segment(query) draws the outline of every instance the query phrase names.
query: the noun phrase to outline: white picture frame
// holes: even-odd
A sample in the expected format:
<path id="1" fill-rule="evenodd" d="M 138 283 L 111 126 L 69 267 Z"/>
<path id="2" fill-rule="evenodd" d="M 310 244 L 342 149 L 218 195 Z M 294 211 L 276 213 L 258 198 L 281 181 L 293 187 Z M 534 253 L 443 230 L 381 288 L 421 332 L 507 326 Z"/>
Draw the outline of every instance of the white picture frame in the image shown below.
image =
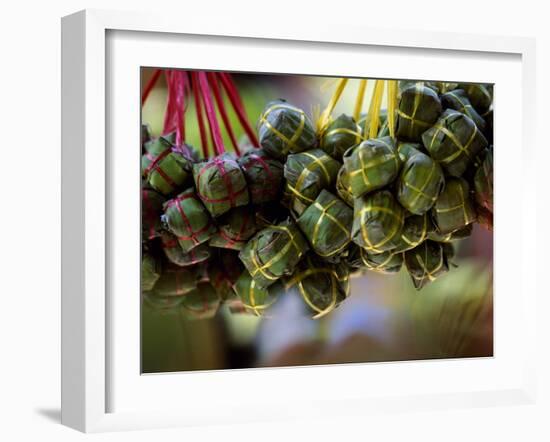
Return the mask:
<path id="1" fill-rule="evenodd" d="M 535 231 L 530 224 L 535 218 L 536 194 L 529 185 L 533 177 L 529 173 L 535 160 L 533 104 L 535 97 L 535 48 L 533 39 L 412 31 L 393 31 L 364 28 L 309 26 L 295 27 L 265 20 L 261 24 L 228 22 L 196 18 L 183 26 L 176 17 L 133 13 L 87 10 L 63 18 L 62 27 L 62 423 L 85 432 L 208 424 L 214 422 L 241 422 L 317 416 L 360 415 L 371 411 L 446 408 L 533 402 L 536 391 L 533 339 L 535 327 L 536 280 L 528 277 L 528 256 L 536 256 Z M 131 340 L 135 334 L 135 321 L 127 324 L 133 335 L 117 334 L 117 303 L 126 302 L 124 297 L 112 301 L 113 277 L 112 267 L 121 251 L 112 247 L 124 234 L 117 227 L 113 190 L 124 173 L 119 167 L 123 153 L 109 149 L 110 143 L 118 143 L 116 131 L 109 131 L 106 122 L 117 113 L 110 106 L 111 82 L 116 82 L 117 73 L 109 69 L 114 57 L 125 58 L 120 48 L 128 50 L 128 67 L 135 67 L 140 60 L 131 56 L 132 41 L 137 36 L 143 42 L 152 39 L 159 54 L 164 44 L 185 44 L 185 38 L 204 45 L 201 39 L 215 38 L 219 45 L 230 38 L 237 50 L 252 50 L 263 44 L 305 52 L 309 48 L 321 51 L 388 50 L 415 51 L 422 51 L 435 59 L 449 55 L 484 63 L 484 55 L 512 59 L 520 81 L 512 96 L 502 95 L 501 103 L 514 103 L 521 108 L 520 119 L 516 113 L 513 127 L 507 126 L 506 112 L 496 117 L 495 140 L 507 127 L 507 139 L 501 138 L 503 144 L 516 142 L 520 145 L 524 187 L 517 189 L 506 187 L 505 176 L 509 168 L 504 158 L 496 156 L 496 190 L 495 245 L 495 342 L 503 347 L 492 359 L 485 361 L 466 360 L 428 363 L 354 364 L 343 367 L 322 367 L 193 373 L 191 378 L 179 375 L 144 377 L 135 369 L 135 348 L 129 356 L 117 350 L 117 339 Z M 197 405 L 193 409 L 169 405 L 146 408 L 146 404 L 158 404 L 157 390 L 169 388 L 173 382 L 204 386 L 213 383 L 228 395 L 232 394 L 228 381 L 245 380 L 264 384 L 268 378 L 275 387 L 260 390 L 268 400 L 251 409 L 260 398 L 251 394 L 218 403 L 231 406 L 207 414 L 207 407 L 189 388 L 187 400 Z M 505 251 L 499 247 L 499 237 L 519 225 L 505 216 L 511 202 L 500 193 L 520 198 L 522 210 L 518 251 L 521 268 L 513 281 L 507 281 L 509 266 L 497 257 Z M 329 386 L 321 393 L 310 390 L 311 395 L 305 398 L 309 379 L 321 370 L 343 374 L 353 380 L 366 371 L 379 377 L 381 388 L 374 394 L 359 389 L 352 395 L 353 385 Z M 266 61 L 258 58 L 249 65 L 231 65 L 221 57 L 218 65 L 202 67 L 277 72 Z M 512 343 L 509 332 L 511 305 L 506 294 L 506 285 L 514 294 L 521 331 Z M 416 377 L 418 389 L 407 390 L 397 380 L 390 390 L 383 380 L 388 372 L 397 379 L 405 372 Z M 118 403 L 140 402 L 131 390 L 143 387 L 143 403 L 139 407 L 113 406 L 111 393 L 118 388 Z M 283 382 L 295 386 L 292 401 L 277 396 L 277 387 Z M 123 377 L 115 373 L 124 366 L 131 379 L 142 385 L 112 381 Z M 465 80 L 491 81 L 488 73 L 479 72 Z M 449 379 L 433 383 L 431 389 L 421 389 L 438 373 Z M 132 37 L 120 46 L 108 40 L 119 35 Z M 352 74 L 360 71 L 334 72 L 334 66 L 327 66 L 326 74 Z M 384 67 L 377 67 L 372 76 L 384 76 Z M 159 56 L 154 65 L 166 65 L 166 59 Z M 174 59 L 175 67 L 194 67 L 185 65 Z M 125 252 L 131 261 L 134 251 L 130 248 Z M 459 374 L 482 373 L 476 383 L 473 374 Z M 294 72 L 304 72 L 304 67 L 297 66 Z M 199 55 L 191 49 L 187 56 Z M 126 359 L 134 362 L 125 367 Z"/>

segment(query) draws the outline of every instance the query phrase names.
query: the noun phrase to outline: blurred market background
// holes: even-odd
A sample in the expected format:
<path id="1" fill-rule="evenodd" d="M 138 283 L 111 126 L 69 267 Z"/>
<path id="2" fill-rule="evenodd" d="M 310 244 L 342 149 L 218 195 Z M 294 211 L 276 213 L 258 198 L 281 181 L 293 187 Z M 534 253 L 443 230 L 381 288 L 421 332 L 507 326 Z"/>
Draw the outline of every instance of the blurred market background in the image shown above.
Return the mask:
<path id="1" fill-rule="evenodd" d="M 144 305 L 142 309 L 142 373 L 152 373 L 193 370 L 230 369 L 257 367 L 406 360 L 419 359 L 493 356 L 493 307 L 492 284 L 493 234 L 475 224 L 471 237 L 455 243 L 457 254 L 453 261 L 455 268 L 420 291 L 415 290 L 405 269 L 394 275 L 383 275 L 372 272 L 351 279 L 351 297 L 331 314 L 317 320 L 310 319 L 303 311 L 296 293 L 289 292 L 279 298 L 268 319 L 245 314 L 233 313 L 224 305 L 213 319 L 189 320 L 177 311 L 162 313 L 153 310 Z M 293 75 L 234 74 L 233 78 L 237 85 L 250 121 L 255 124 L 266 102 L 283 97 L 312 115 L 326 106 L 336 79 Z M 162 75 L 142 109 L 142 122 L 150 125 L 153 135 L 158 136 L 162 130 L 167 91 Z M 352 113 L 357 88 L 351 80 L 333 114 Z M 190 116 L 186 128 L 186 139 L 189 144 L 199 146 L 199 129 Z M 142 68 L 142 91 L 155 69 Z M 238 139 L 245 139 L 235 116 L 230 115 Z M 230 151 L 231 143 L 224 132 L 226 146 Z M 374 82 L 367 82 L 367 98 Z M 191 102 L 187 114 L 195 115 Z"/>

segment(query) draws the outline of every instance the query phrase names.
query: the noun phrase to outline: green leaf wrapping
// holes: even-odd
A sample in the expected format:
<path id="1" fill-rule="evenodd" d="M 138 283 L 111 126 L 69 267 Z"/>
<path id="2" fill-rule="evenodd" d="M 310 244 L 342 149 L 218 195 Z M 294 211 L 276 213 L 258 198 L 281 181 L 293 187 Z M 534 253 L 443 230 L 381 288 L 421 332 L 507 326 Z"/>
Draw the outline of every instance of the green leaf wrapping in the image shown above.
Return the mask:
<path id="1" fill-rule="evenodd" d="M 434 126 L 426 131 L 422 136 L 423 143 L 433 159 L 439 163 L 449 175 L 458 177 L 463 174 L 474 157 L 486 147 L 488 143 L 484 136 L 479 130 L 472 119 L 462 113 L 449 109 L 442 114 L 440 119 Z"/>
<path id="2" fill-rule="evenodd" d="M 179 242 L 183 252 L 189 252 L 195 247 L 209 240 L 216 229 L 208 212 L 198 198 L 193 189 L 188 189 L 180 194 L 175 198 L 168 201 L 164 204 L 164 212 L 163 219 L 171 233 L 177 236 Z"/>
<path id="3" fill-rule="evenodd" d="M 181 267 L 173 265 L 166 265 L 161 274 L 154 287 L 153 293 L 158 296 L 182 296 L 187 294 L 196 288 L 196 277 L 192 267 Z"/>
<path id="4" fill-rule="evenodd" d="M 347 204 L 351 207 L 353 207 L 354 203 L 353 195 L 351 191 L 351 187 L 350 183 L 349 176 L 344 166 L 342 166 L 339 171 L 337 176 L 336 183 L 336 190 L 339 197 Z"/>
<path id="5" fill-rule="evenodd" d="M 164 231 L 161 235 L 162 248 L 165 255 L 170 262 L 179 266 L 190 266 L 207 260 L 210 256 L 210 247 L 204 243 L 199 245 L 188 252 L 184 252 L 176 236 L 169 232 Z"/>
<path id="6" fill-rule="evenodd" d="M 212 158 L 207 161 L 194 164 L 193 169 L 193 173 L 195 184 L 197 194 L 210 214 L 214 217 L 220 216 L 233 208 L 249 204 L 249 195 L 245 177 L 235 158 L 230 154 L 226 153 Z"/>
<path id="7" fill-rule="evenodd" d="M 449 270 L 447 258 L 444 252 L 443 246 L 439 243 L 431 240 L 425 240 L 422 244 L 415 248 L 404 253 L 405 264 L 416 289 L 421 289 L 428 283 L 433 281 Z"/>
<path id="8" fill-rule="evenodd" d="M 288 219 L 279 224 L 265 228 L 260 231 L 251 239 L 248 242 L 239 255 L 241 260 L 253 278 L 260 287 L 267 287 L 282 277 L 292 274 L 296 265 L 302 256 L 309 248 L 307 241 L 302 234 L 296 224 Z"/>
<path id="9" fill-rule="evenodd" d="M 158 138 L 150 141 L 145 144 L 146 153 L 142 157 L 142 173 L 152 188 L 165 195 L 172 193 L 187 182 L 190 178 L 191 174 L 191 160 L 185 156 L 183 151 L 173 146 L 168 140 L 163 137 Z"/>
<path id="10" fill-rule="evenodd" d="M 334 184 L 342 163 L 337 161 L 318 148 L 305 152 L 289 155 L 284 167 L 284 175 L 286 179 L 285 192 L 285 204 L 297 218 L 299 217 L 307 207 L 315 201 L 321 190 L 331 188 Z"/>
<path id="11" fill-rule="evenodd" d="M 422 215 L 411 215 L 405 218 L 404 226 L 401 235 L 399 239 L 398 244 L 392 252 L 397 253 L 406 251 L 414 248 L 421 244 L 426 238 L 429 238 L 429 234 L 432 229 L 432 225 L 428 218 L 428 214 Z"/>
<path id="12" fill-rule="evenodd" d="M 268 154 L 277 159 L 284 160 L 289 153 L 298 153 L 312 148 L 316 143 L 316 137 L 315 130 L 311 121 L 302 110 L 282 100 L 277 100 L 268 103 L 266 107 L 262 113 L 258 122 L 258 134 L 260 144 Z"/>
<path id="13" fill-rule="evenodd" d="M 387 190 L 381 190 L 364 196 L 355 200 L 354 219 L 352 230 L 352 240 L 358 245 L 366 249 L 372 253 L 380 253 L 395 248 L 399 243 L 404 223 L 404 211 L 392 194 Z"/>
<path id="14" fill-rule="evenodd" d="M 416 153 L 420 152 L 425 153 L 424 147 L 420 143 L 403 142 L 399 142 L 397 146 L 398 154 L 400 159 L 403 164 L 407 161 L 408 158 Z"/>
<path id="15" fill-rule="evenodd" d="M 401 205 L 410 212 L 417 215 L 421 215 L 429 211 L 437 199 L 444 185 L 444 176 L 441 167 L 431 158 L 420 151 L 416 151 L 410 155 L 404 165 L 397 181 L 397 198 Z"/>
<path id="16" fill-rule="evenodd" d="M 488 86 L 493 86 L 491 85 L 463 83 L 459 83 L 458 86 L 459 88 L 464 90 L 470 102 L 477 112 L 482 115 L 489 110 L 492 104 L 492 95 Z"/>
<path id="17" fill-rule="evenodd" d="M 357 198 L 368 193 L 381 188 L 392 182 L 397 176 L 401 166 L 401 162 L 394 141 L 389 137 L 382 137 L 384 138 L 370 139 L 365 141 L 355 147 L 348 149 L 344 155 L 344 165 L 349 176 L 349 180 L 353 196 Z"/>
<path id="18" fill-rule="evenodd" d="M 162 195 L 151 189 L 142 188 L 141 193 L 142 199 L 142 203 L 141 207 L 142 211 L 142 239 L 143 241 L 152 239 L 159 236 L 162 226 L 161 221 L 161 217 L 163 210 L 163 206 L 165 199 Z"/>
<path id="19" fill-rule="evenodd" d="M 447 178 L 445 187 L 439 196 L 432 210 L 432 218 L 439 233 L 446 234 L 462 228 L 476 220 L 476 212 L 470 196 L 469 186 L 466 180 L 459 178 Z"/>
<path id="20" fill-rule="evenodd" d="M 404 88 L 401 93 L 401 97 L 399 103 L 396 134 L 399 139 L 413 141 L 420 141 L 422 133 L 431 127 L 437 120 L 442 112 L 442 108 L 440 100 L 436 92 L 422 82 L 417 82 Z"/>
<path id="21" fill-rule="evenodd" d="M 351 116 L 341 114 L 340 116 L 331 122 L 321 136 L 320 146 L 322 150 L 332 157 L 340 161 L 345 151 L 349 148 L 362 142 L 361 129 Z"/>
<path id="22" fill-rule="evenodd" d="M 351 240 L 351 229 L 353 222 L 353 210 L 341 200 L 326 190 L 322 190 L 316 200 L 305 210 L 297 221 L 298 226 L 307 238 L 314 251 L 320 256 L 324 258 L 330 257 L 341 253 L 347 246 Z"/>
<path id="23" fill-rule="evenodd" d="M 388 251 L 376 254 L 370 253 L 365 249 L 358 246 L 354 246 L 348 259 L 348 263 L 353 269 L 370 270 L 382 273 L 396 273 L 401 269 L 403 262 L 403 254 L 392 251 Z"/>
<path id="24" fill-rule="evenodd" d="M 492 149 L 489 149 L 483 161 L 476 171 L 474 178 L 475 199 L 477 204 L 491 212 L 493 212 L 493 153 Z"/>
<path id="25" fill-rule="evenodd" d="M 247 184 L 251 202 L 254 204 L 260 204 L 279 200 L 283 181 L 283 164 L 279 161 L 270 157 L 263 149 L 251 149 L 237 160 L 244 174 Z"/>
<path id="26" fill-rule="evenodd" d="M 437 83 L 439 82 L 422 81 L 412 80 L 402 80 L 398 82 L 399 84 L 399 93 L 402 94 L 404 90 L 408 89 L 406 88 L 414 87 L 419 83 L 423 84 L 424 86 L 429 88 L 433 90 L 435 93 L 439 94 L 441 88 L 440 84 Z"/>
<path id="27" fill-rule="evenodd" d="M 255 217 L 250 207 L 240 207 L 231 210 L 218 218 L 217 221 L 218 231 L 212 235 L 209 242 L 209 246 L 237 250 L 241 250 L 249 239 L 255 234 L 257 230 L 255 221 Z"/>
<path id="28" fill-rule="evenodd" d="M 144 292 L 151 291 L 160 277 L 160 273 L 161 269 L 159 264 L 152 255 L 145 253 L 142 254 L 141 269 L 141 291 Z"/>
<path id="29" fill-rule="evenodd" d="M 473 120 L 477 127 L 482 131 L 484 131 L 486 126 L 486 122 L 475 109 L 470 102 L 465 91 L 461 89 L 455 89 L 444 94 L 440 97 L 443 107 L 455 110 L 464 114 Z"/>
<path id="30" fill-rule="evenodd" d="M 220 299 L 214 287 L 210 283 L 206 282 L 197 284 L 197 287 L 184 296 L 181 305 L 181 310 L 187 319 L 206 319 L 214 317 L 218 310 L 220 305 Z"/>
<path id="31" fill-rule="evenodd" d="M 327 263 L 313 253 L 308 253 L 305 257 L 298 265 L 294 274 L 285 283 L 286 291 L 295 287 L 309 311 L 312 315 L 313 319 L 317 319 L 329 313 L 348 297 L 349 293 L 349 272 L 345 266 L 341 265 L 335 265 Z"/>
<path id="32" fill-rule="evenodd" d="M 243 306 L 247 312 L 251 313 L 257 316 L 268 316 L 270 308 L 275 302 L 280 294 L 285 291 L 281 282 L 279 281 L 267 287 L 262 287 L 257 284 L 256 280 L 251 277 L 248 271 L 244 270 L 239 277 L 233 288 L 236 294 L 241 301 Z"/>

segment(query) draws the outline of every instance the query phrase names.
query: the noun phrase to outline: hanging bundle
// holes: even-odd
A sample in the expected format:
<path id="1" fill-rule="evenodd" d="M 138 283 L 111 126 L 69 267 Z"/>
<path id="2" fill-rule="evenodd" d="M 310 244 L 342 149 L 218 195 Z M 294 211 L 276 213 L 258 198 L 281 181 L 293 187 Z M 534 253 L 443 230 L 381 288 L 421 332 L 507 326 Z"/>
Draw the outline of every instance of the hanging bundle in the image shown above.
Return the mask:
<path id="1" fill-rule="evenodd" d="M 164 204 L 164 212 L 163 219 L 169 231 L 177 237 L 182 250 L 186 253 L 190 251 L 194 248 L 210 239 L 216 229 L 207 211 L 196 195 L 193 189 L 188 189 Z"/>
<path id="2" fill-rule="evenodd" d="M 309 248 L 307 241 L 304 237 L 295 223 L 289 219 L 279 224 L 267 227 L 258 232 L 246 245 L 241 251 L 239 256 L 245 266 L 252 277 L 260 287 L 267 287 L 272 284 L 283 276 L 292 274 L 296 265 L 300 260 L 302 256 Z"/>
<path id="3" fill-rule="evenodd" d="M 382 137 L 384 138 L 370 139 L 365 141 L 355 147 L 348 149 L 344 155 L 344 165 L 349 176 L 349 180 L 352 193 L 355 198 L 365 195 L 365 194 L 381 188 L 392 182 L 397 176 L 401 166 L 401 162 L 394 142 L 391 137 Z"/>
<path id="4" fill-rule="evenodd" d="M 456 89 L 443 94 L 441 97 L 442 104 L 444 109 L 452 109 L 460 112 L 466 115 L 474 121 L 479 130 L 484 131 L 486 124 L 484 119 L 479 114 L 471 104 L 465 91 L 461 89 Z"/>
<path id="5" fill-rule="evenodd" d="M 164 266 L 162 273 L 155 284 L 153 291 L 155 295 L 163 297 L 170 296 L 182 296 L 187 294 L 196 288 L 196 279 L 195 275 L 190 267 L 181 267 L 171 264 Z"/>
<path id="6" fill-rule="evenodd" d="M 404 223 L 404 211 L 393 196 L 388 190 L 382 190 L 364 196 L 355 200 L 354 219 L 352 230 L 352 240 L 361 247 L 372 253 L 380 253 L 395 248 L 399 243 Z"/>
<path id="7" fill-rule="evenodd" d="M 145 143 L 146 152 L 142 157 L 142 174 L 147 180 L 151 187 L 164 195 L 172 193 L 187 182 L 190 177 L 191 169 L 191 163 L 182 150 L 174 146 L 165 137 L 160 137 Z"/>
<path id="8" fill-rule="evenodd" d="M 492 149 L 488 149 L 483 160 L 475 173 L 474 180 L 475 200 L 478 205 L 492 213 L 493 211 L 493 153 Z"/>
<path id="9" fill-rule="evenodd" d="M 405 263 L 414 285 L 416 289 L 420 289 L 430 282 L 434 281 L 440 276 L 449 270 L 447 257 L 445 254 L 442 244 L 430 240 L 426 240 L 419 246 L 404 253 L 404 257 Z"/>
<path id="10" fill-rule="evenodd" d="M 201 244 L 195 247 L 188 252 L 184 252 L 179 242 L 177 237 L 169 232 L 163 231 L 161 237 L 162 249 L 167 259 L 172 263 L 179 266 L 190 266 L 208 260 L 210 256 L 210 249 L 207 244 Z"/>
<path id="11" fill-rule="evenodd" d="M 445 187 L 439 196 L 434 206 L 432 216 L 438 232 L 444 234 L 449 233 L 464 227 L 476 220 L 476 212 L 470 197 L 470 190 L 467 181 L 461 178 L 449 178 L 446 182 Z"/>
<path id="12" fill-rule="evenodd" d="M 203 162 L 194 164 L 193 168 L 193 172 L 197 194 L 209 212 L 214 217 L 219 216 L 233 208 L 245 205 L 249 203 L 249 196 L 245 177 L 235 158 L 229 154 L 222 154 Z"/>
<path id="13" fill-rule="evenodd" d="M 334 184 L 341 164 L 320 149 L 315 149 L 295 154 L 289 155 L 284 167 L 284 175 L 286 179 L 285 192 L 285 203 L 295 216 L 299 217 L 309 205 L 313 203 L 321 190 L 331 188 Z"/>
<path id="14" fill-rule="evenodd" d="M 268 287 L 263 287 L 257 284 L 257 281 L 251 277 L 249 272 L 244 270 L 233 287 L 236 294 L 241 301 L 243 306 L 248 312 L 258 316 L 268 316 L 270 307 L 274 304 L 278 297 L 285 289 L 279 281 L 272 284 Z"/>
<path id="15" fill-rule="evenodd" d="M 469 83 L 459 83 L 457 88 L 464 90 L 470 102 L 477 112 L 482 115 L 489 111 L 492 105 L 493 98 L 492 97 L 492 85 L 479 84 Z"/>
<path id="16" fill-rule="evenodd" d="M 429 234 L 432 229 L 431 224 L 428 219 L 428 214 L 422 215 L 410 215 L 405 218 L 403 229 L 397 246 L 391 251 L 395 253 L 403 252 L 414 248 L 421 244 L 426 238 L 429 238 Z"/>
<path id="17" fill-rule="evenodd" d="M 336 181 L 336 190 L 339 197 L 347 204 L 351 207 L 353 207 L 353 196 L 350 183 L 349 175 L 346 170 L 345 165 L 339 169 Z"/>
<path id="18" fill-rule="evenodd" d="M 313 148 L 316 142 L 316 135 L 313 125 L 311 121 L 302 110 L 290 104 L 283 100 L 277 100 L 268 103 L 265 109 L 262 113 L 258 122 L 258 132 L 260 144 L 268 154 L 277 159 L 284 160 L 289 153 L 297 153 Z"/>
<path id="19" fill-rule="evenodd" d="M 257 231 L 254 214 L 249 207 L 240 207 L 231 210 L 218 218 L 217 221 L 218 231 L 210 238 L 209 245 L 212 247 L 217 247 L 237 250 L 241 250 L 247 242 Z"/>
<path id="20" fill-rule="evenodd" d="M 342 253 L 345 249 L 351 240 L 351 229 L 353 221 L 353 210 L 349 207 L 341 200 L 326 190 L 322 190 L 316 199 L 303 213 L 297 221 L 297 223 L 303 233 L 307 238 L 314 251 L 321 257 L 326 258 Z"/>
<path id="21" fill-rule="evenodd" d="M 349 273 L 344 266 L 332 265 L 327 263 L 312 253 L 308 253 L 299 264 L 294 275 L 287 280 L 285 284 L 285 290 L 296 288 L 308 311 L 312 314 L 313 318 L 317 319 L 329 313 L 337 307 L 347 296 L 347 284 Z"/>
<path id="22" fill-rule="evenodd" d="M 244 174 L 248 188 L 250 199 L 253 204 L 260 204 L 279 200 L 283 181 L 283 164 L 279 161 L 270 157 L 263 149 L 251 149 L 237 160 Z"/>
<path id="23" fill-rule="evenodd" d="M 431 127 L 437 120 L 441 113 L 442 109 L 441 102 L 436 91 L 422 82 L 418 82 L 409 85 L 402 90 L 398 110 L 397 137 L 404 140 L 415 141 L 420 141 L 422 133 Z"/>
<path id="24" fill-rule="evenodd" d="M 433 206 L 443 187 L 444 183 L 444 177 L 440 166 L 427 155 L 419 151 L 415 151 L 414 153 L 410 152 L 397 181 L 397 198 L 401 205 L 410 212 L 417 215 L 421 215 L 427 212 Z"/>
<path id="25" fill-rule="evenodd" d="M 435 125 L 422 134 L 422 140 L 424 145 L 433 159 L 438 162 L 449 175 L 457 177 L 461 176 L 466 170 L 469 164 L 475 156 L 487 146 L 488 142 L 472 120 L 466 115 L 456 111 L 449 109 L 443 113 L 441 117 Z"/>
<path id="26" fill-rule="evenodd" d="M 358 144 L 362 141 L 361 129 L 352 117 L 344 114 L 342 114 L 332 121 L 321 135 L 320 148 L 332 157 L 342 162 L 343 153 L 349 148 Z"/>

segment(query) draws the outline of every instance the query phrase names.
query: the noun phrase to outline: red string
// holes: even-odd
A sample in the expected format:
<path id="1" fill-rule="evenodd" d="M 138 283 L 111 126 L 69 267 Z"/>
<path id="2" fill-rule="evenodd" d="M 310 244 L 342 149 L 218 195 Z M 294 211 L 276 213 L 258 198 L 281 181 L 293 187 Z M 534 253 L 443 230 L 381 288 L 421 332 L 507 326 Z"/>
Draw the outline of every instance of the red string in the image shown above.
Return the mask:
<path id="1" fill-rule="evenodd" d="M 222 155 L 225 151 L 220 129 L 217 118 L 207 78 L 206 73 L 201 71 L 197 73 L 198 81 L 206 111 L 207 118 L 209 125 L 211 136 L 214 142 L 214 146 L 218 155 Z"/>
<path id="2" fill-rule="evenodd" d="M 218 109 L 220 113 L 229 137 L 231 141 L 237 155 L 238 157 L 241 154 L 238 145 L 234 132 L 228 117 L 224 101 L 221 95 L 220 90 L 218 83 L 218 79 L 216 73 L 207 73 L 209 80 L 210 84 Z"/>
<path id="3" fill-rule="evenodd" d="M 197 73 L 193 72 L 191 75 L 191 82 L 195 105 L 196 114 L 198 122 L 201 142 L 203 155 L 204 159 L 209 157 L 209 152 L 208 140 L 206 136 L 205 126 L 203 118 L 201 99 L 199 93 L 198 86 Z"/>
<path id="4" fill-rule="evenodd" d="M 219 77 L 240 122 L 248 137 L 253 146 L 259 147 L 259 144 L 256 135 L 249 122 L 245 112 L 244 107 L 236 87 L 234 84 L 232 79 L 228 73 L 220 72 Z"/>
<path id="5" fill-rule="evenodd" d="M 161 70 L 160 69 L 156 69 L 153 73 L 153 74 L 147 83 L 143 91 L 141 104 L 144 105 L 151 92 L 158 80 L 161 74 Z"/>

